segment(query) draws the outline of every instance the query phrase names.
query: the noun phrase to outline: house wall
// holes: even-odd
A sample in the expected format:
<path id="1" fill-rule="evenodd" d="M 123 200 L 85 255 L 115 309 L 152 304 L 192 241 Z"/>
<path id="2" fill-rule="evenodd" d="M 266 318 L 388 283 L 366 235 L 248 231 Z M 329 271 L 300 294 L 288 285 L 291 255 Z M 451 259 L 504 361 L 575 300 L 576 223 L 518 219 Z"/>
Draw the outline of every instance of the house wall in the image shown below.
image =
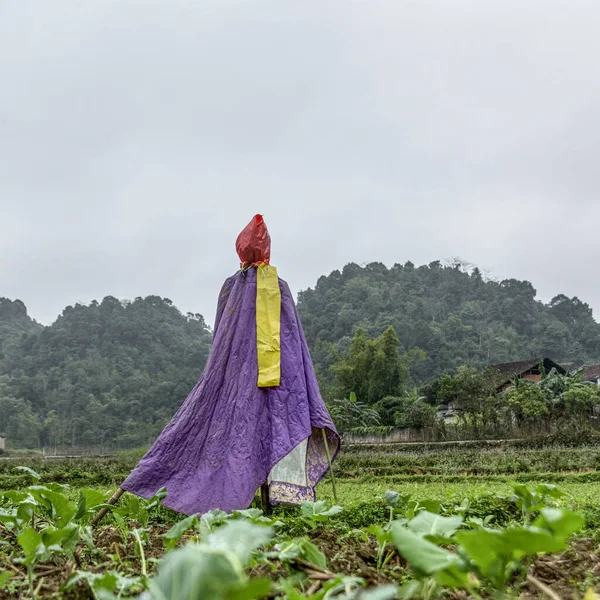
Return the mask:
<path id="1" fill-rule="evenodd" d="M 528 380 L 535 382 L 540 382 L 541 380 L 541 374 L 527 373 L 523 374 L 518 378 Z M 511 387 L 512 387 L 512 383 L 508 382 L 501 387 L 502 391 L 504 391 Z"/>
<path id="2" fill-rule="evenodd" d="M 364 436 L 348 434 L 343 437 L 343 442 L 349 444 L 374 444 L 397 443 L 405 443 L 429 441 L 432 437 L 431 433 L 428 429 L 418 430 L 407 428 L 393 430 L 388 436 L 374 435 L 368 435 Z"/>
<path id="3" fill-rule="evenodd" d="M 4 437 L 0 437 L 0 451 L 4 451 L 5 449 L 5 439 Z"/>
<path id="4" fill-rule="evenodd" d="M 541 374 L 525 374 L 520 378 L 530 380 L 536 382 L 540 382 L 541 380 Z"/>

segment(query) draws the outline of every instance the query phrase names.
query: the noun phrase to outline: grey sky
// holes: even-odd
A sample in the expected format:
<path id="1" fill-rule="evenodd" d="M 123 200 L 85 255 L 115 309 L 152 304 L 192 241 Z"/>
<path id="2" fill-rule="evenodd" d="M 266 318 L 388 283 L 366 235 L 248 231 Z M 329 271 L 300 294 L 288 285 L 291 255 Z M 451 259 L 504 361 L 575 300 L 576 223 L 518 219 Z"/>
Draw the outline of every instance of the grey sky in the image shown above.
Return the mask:
<path id="1" fill-rule="evenodd" d="M 170 297 L 183 311 L 201 312 L 212 322 L 219 287 L 238 264 L 234 249 L 236 235 L 257 211 L 264 214 L 273 240 L 272 261 L 296 293 L 347 262 L 422 263 L 459 255 L 500 277 L 529 279 L 545 301 L 558 293 L 581 297 L 600 313 L 600 289 L 596 272 L 600 256 L 600 169 L 597 162 L 600 151 L 600 5 L 595 1 L 508 0 L 262 1 L 3 0 L 0 9 L 0 296 L 23 299 L 34 318 L 50 324 L 66 305 L 113 295 L 123 299 L 152 294 Z"/>

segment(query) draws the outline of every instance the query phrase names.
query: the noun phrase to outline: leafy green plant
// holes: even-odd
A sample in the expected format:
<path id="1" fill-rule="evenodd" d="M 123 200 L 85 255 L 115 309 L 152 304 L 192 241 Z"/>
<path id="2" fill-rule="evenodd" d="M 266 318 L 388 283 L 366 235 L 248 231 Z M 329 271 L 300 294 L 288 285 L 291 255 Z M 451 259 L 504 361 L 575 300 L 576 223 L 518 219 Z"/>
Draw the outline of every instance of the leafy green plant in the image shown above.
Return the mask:
<path id="1" fill-rule="evenodd" d="M 558 489 L 555 485 L 549 484 L 539 484 L 533 490 L 522 484 L 512 483 L 513 493 L 511 498 L 521 510 L 523 521 L 525 525 L 529 524 L 533 516 L 543 508 L 547 506 L 550 498 L 557 499 L 564 497 L 566 494 Z"/>
<path id="2" fill-rule="evenodd" d="M 167 532 L 162 535 L 164 547 L 167 552 L 173 550 L 184 534 L 191 529 L 197 527 L 199 523 L 198 515 L 191 515 L 173 525 Z"/>
<path id="3" fill-rule="evenodd" d="M 116 593 L 119 597 L 128 592 L 141 592 L 144 588 L 144 583 L 140 577 L 132 576 L 125 576 L 117 571 L 111 570 L 101 573 L 78 570 L 69 578 L 64 587 L 65 591 L 73 590 L 79 583 L 84 582 L 88 585 L 93 595 L 96 600 L 114 600 Z"/>
<path id="4" fill-rule="evenodd" d="M 358 401 L 355 393 L 351 392 L 348 398 L 340 399 L 333 399 L 328 405 L 329 411 L 338 431 L 342 434 L 354 429 L 378 426 L 380 422 L 380 417 L 377 411 L 371 408 L 367 405 Z"/>
<path id="5" fill-rule="evenodd" d="M 570 511 L 547 506 L 544 501 L 548 496 L 559 497 L 560 492 L 553 487 L 541 486 L 533 490 L 515 485 L 515 501 L 524 509 L 524 525 L 492 530 L 484 522 L 477 527 L 469 529 L 459 529 L 462 523 L 462 516 L 446 517 L 425 512 L 420 512 L 406 524 L 395 522 L 391 528 L 392 538 L 399 552 L 407 561 L 413 570 L 418 581 L 413 585 L 402 588 L 404 597 L 416 596 L 429 598 L 437 594 L 441 588 L 446 586 L 465 589 L 474 597 L 480 597 L 475 588 L 482 582 L 493 589 L 496 597 L 503 598 L 509 582 L 523 577 L 530 562 L 537 554 L 556 552 L 564 549 L 569 537 L 584 525 L 583 517 Z M 439 546 L 450 542 L 457 547 L 455 553 Z M 538 517 L 529 525 L 534 510 Z"/>
<path id="6" fill-rule="evenodd" d="M 394 556 L 394 550 L 388 550 L 388 546 L 392 541 L 391 526 L 389 522 L 386 526 L 372 525 L 366 530 L 376 537 L 378 546 L 377 547 L 376 561 L 377 567 L 377 571 L 380 572 Z"/>
<path id="7" fill-rule="evenodd" d="M 262 598 L 270 591 L 271 583 L 263 578 L 248 579 L 243 568 L 248 565 L 253 551 L 271 539 L 272 532 L 270 528 L 243 521 L 230 521 L 210 535 L 202 543 L 193 543 L 166 555 L 158 570 L 157 576 L 150 582 L 148 591 L 142 595 L 141 600 L 195 600 L 199 598 L 210 598 L 216 600 L 229 600 Z"/>
<path id="8" fill-rule="evenodd" d="M 475 574 L 489 581 L 498 596 L 502 596 L 507 585 L 514 575 L 525 573 L 530 559 L 540 553 L 556 552 L 564 549 L 568 537 L 584 525 L 583 518 L 569 511 L 551 508 L 542 508 L 538 519 L 530 526 L 507 528 L 502 530 L 482 529 L 460 532 L 454 537 L 473 565 Z"/>
<path id="9" fill-rule="evenodd" d="M 330 508 L 327 507 L 327 503 L 321 500 L 316 502 L 306 501 L 302 503 L 301 508 L 302 521 L 314 529 L 320 526 L 324 523 L 329 520 L 329 518 L 342 512 L 342 507 L 335 505 Z"/>

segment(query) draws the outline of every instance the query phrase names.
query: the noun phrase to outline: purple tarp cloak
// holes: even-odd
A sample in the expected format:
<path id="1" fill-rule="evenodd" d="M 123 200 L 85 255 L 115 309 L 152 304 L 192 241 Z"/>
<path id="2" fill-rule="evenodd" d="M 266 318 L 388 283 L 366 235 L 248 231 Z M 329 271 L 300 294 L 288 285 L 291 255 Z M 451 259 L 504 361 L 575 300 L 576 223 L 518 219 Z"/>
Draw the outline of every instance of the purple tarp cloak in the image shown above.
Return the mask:
<path id="1" fill-rule="evenodd" d="M 176 414 L 120 488 L 149 499 L 162 487 L 167 487 L 165 506 L 188 515 L 219 509 L 226 511 L 245 509 L 250 505 L 258 488 L 268 480 L 270 502 L 299 504 L 305 500 L 315 500 L 315 486 L 329 469 L 321 428 L 325 429 L 332 458 L 337 455 L 340 440 L 320 393 L 306 342 L 292 296 L 286 283 L 279 278 L 281 297 L 280 335 L 281 349 L 281 378 L 279 387 L 259 388 L 257 383 L 256 309 L 257 268 L 248 268 L 227 279 L 220 293 L 211 351 L 203 375 Z"/>

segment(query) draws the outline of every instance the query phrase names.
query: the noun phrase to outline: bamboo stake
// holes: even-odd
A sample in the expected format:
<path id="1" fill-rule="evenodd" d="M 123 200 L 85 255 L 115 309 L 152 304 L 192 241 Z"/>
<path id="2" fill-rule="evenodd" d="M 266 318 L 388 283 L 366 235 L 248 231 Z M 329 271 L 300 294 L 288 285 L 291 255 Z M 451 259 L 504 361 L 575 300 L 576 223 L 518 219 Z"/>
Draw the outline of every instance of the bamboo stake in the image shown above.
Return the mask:
<path id="1" fill-rule="evenodd" d="M 269 486 L 268 481 L 262 484 L 260 489 L 261 493 L 261 504 L 263 512 L 267 517 L 272 514 L 272 508 L 269 499 Z"/>
<path id="2" fill-rule="evenodd" d="M 101 520 L 105 516 L 109 509 L 108 507 L 103 507 L 93 519 L 91 523 L 94 528 Z M 119 487 L 113 495 L 105 504 L 114 505 L 124 492 L 125 490 Z"/>
<path id="3" fill-rule="evenodd" d="M 322 434 L 326 452 L 331 480 L 334 500 L 336 504 L 338 504 L 338 500 L 333 470 L 332 465 L 331 457 L 326 433 L 324 427 L 322 430 Z"/>

